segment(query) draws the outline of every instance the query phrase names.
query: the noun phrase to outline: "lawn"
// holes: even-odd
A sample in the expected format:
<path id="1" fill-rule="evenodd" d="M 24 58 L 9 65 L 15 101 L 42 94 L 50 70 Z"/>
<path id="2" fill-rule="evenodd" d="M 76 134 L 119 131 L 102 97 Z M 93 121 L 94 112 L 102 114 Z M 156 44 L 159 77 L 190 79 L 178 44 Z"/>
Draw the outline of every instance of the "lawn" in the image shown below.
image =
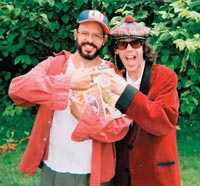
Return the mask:
<path id="1" fill-rule="evenodd" d="M 29 176 L 20 172 L 18 169 L 18 165 L 20 161 L 22 154 L 25 148 L 25 144 L 21 144 L 19 146 L 16 150 L 7 152 L 8 153 L 4 156 L 0 155 L 0 186 L 39 186 L 40 184 L 40 172 L 39 170 L 35 176 Z"/>
<path id="2" fill-rule="evenodd" d="M 177 130 L 178 145 L 181 173 L 181 186 L 200 186 L 200 130 L 200 126 L 196 125 L 197 126 L 190 126 L 184 124 L 181 130 Z M 40 169 L 35 176 L 28 176 L 22 173 L 18 169 L 18 165 L 27 143 L 27 141 L 24 141 L 14 150 L 7 151 L 5 155 L 0 154 L 0 186 L 40 186 Z M 2 144 L 2 137 L 5 129 L 2 124 L 0 127 L 0 141 Z M 17 131 L 15 128 L 15 132 L 17 135 Z M 23 128 L 19 128 L 20 130 Z"/>
<path id="3" fill-rule="evenodd" d="M 181 182 L 182 182 L 181 186 L 200 186 L 200 127 L 200 123 L 196 123 L 196 126 L 184 126 L 182 130 L 178 131 L 177 130 L 178 143 L 179 157 L 180 161 L 181 175 Z"/>

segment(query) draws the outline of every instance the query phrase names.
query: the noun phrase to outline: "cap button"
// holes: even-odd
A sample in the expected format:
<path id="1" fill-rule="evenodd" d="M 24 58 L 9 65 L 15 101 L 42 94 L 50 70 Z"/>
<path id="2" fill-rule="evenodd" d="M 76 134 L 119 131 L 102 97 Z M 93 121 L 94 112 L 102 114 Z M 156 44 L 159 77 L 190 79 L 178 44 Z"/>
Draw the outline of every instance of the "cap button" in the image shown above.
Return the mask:
<path id="1" fill-rule="evenodd" d="M 128 16 L 125 18 L 125 22 L 130 23 L 136 22 L 135 21 L 134 17 L 130 16 Z"/>

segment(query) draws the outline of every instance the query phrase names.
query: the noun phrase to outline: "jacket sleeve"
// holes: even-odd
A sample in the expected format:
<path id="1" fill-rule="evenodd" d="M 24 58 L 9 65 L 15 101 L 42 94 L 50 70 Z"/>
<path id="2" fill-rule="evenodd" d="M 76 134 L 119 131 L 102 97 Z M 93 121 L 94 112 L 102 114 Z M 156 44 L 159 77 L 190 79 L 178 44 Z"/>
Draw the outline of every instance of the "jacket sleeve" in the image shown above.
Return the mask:
<path id="1" fill-rule="evenodd" d="M 13 79 L 10 84 L 8 93 L 11 98 L 17 105 L 22 106 L 33 106 L 37 104 L 44 104 L 54 110 L 61 110 L 66 108 L 68 103 L 68 98 L 70 83 L 70 76 L 68 75 L 59 74 L 55 75 L 50 75 L 51 68 L 56 68 L 56 57 L 49 57 L 48 59 L 40 63 L 26 74 L 24 75 L 19 76 Z M 54 66 L 52 67 L 50 65 L 50 64 Z"/>
<path id="2" fill-rule="evenodd" d="M 99 141 L 108 143 L 117 141 L 123 138 L 127 133 L 129 129 L 129 125 L 131 124 L 132 120 L 125 116 L 120 118 L 114 119 L 106 119 L 95 114 L 95 113 L 91 107 L 92 106 L 88 106 L 85 110 L 82 116 L 79 120 L 76 127 L 73 132 L 72 135 L 72 140 L 77 141 L 83 141 L 89 139 L 94 139 Z"/>
<path id="3" fill-rule="evenodd" d="M 176 127 L 176 123 L 178 118 L 178 111 L 179 103 L 177 91 L 177 75 L 172 71 L 170 70 L 166 72 L 160 72 L 160 75 L 153 79 L 151 83 L 150 91 L 149 91 L 148 95 L 144 95 L 141 91 L 136 90 L 135 88 L 130 85 L 128 85 L 121 96 L 118 100 L 116 104 L 116 108 L 117 108 L 123 113 L 132 118 L 135 123 L 144 130 L 154 135 L 160 136 L 167 135 L 170 131 Z"/>

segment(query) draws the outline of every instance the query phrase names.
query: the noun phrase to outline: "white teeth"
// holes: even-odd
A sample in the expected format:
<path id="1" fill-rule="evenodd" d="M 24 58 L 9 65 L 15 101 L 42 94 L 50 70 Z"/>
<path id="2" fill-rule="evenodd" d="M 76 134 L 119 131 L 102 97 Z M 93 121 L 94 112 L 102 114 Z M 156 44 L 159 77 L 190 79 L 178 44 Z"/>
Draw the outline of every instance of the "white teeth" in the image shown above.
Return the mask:
<path id="1" fill-rule="evenodd" d="M 94 47 L 90 45 L 89 45 L 86 45 L 84 46 L 90 49 Z"/>
<path id="2" fill-rule="evenodd" d="M 126 58 L 131 59 L 132 58 L 136 58 L 133 56 L 126 56 Z"/>

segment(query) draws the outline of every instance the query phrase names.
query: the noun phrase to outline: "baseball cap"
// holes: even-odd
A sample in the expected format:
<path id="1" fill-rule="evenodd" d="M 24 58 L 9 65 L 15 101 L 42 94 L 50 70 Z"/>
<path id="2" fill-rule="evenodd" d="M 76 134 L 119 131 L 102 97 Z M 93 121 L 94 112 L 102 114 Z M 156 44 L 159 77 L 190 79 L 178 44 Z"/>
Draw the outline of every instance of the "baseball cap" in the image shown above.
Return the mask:
<path id="1" fill-rule="evenodd" d="M 77 23 L 81 24 L 79 23 L 91 22 L 95 22 L 99 23 L 102 27 L 104 31 L 104 33 L 108 34 L 109 32 L 108 24 L 108 20 L 107 17 L 97 10 L 85 10 L 81 12 L 77 20 Z"/>
<path id="2" fill-rule="evenodd" d="M 121 22 L 115 26 L 110 30 L 110 34 L 113 39 L 131 38 L 135 38 L 144 39 L 144 40 L 148 37 L 149 33 L 149 29 L 141 24 L 140 24 L 136 22 L 135 21 L 134 17 L 130 16 L 127 16 L 124 21 Z"/>

